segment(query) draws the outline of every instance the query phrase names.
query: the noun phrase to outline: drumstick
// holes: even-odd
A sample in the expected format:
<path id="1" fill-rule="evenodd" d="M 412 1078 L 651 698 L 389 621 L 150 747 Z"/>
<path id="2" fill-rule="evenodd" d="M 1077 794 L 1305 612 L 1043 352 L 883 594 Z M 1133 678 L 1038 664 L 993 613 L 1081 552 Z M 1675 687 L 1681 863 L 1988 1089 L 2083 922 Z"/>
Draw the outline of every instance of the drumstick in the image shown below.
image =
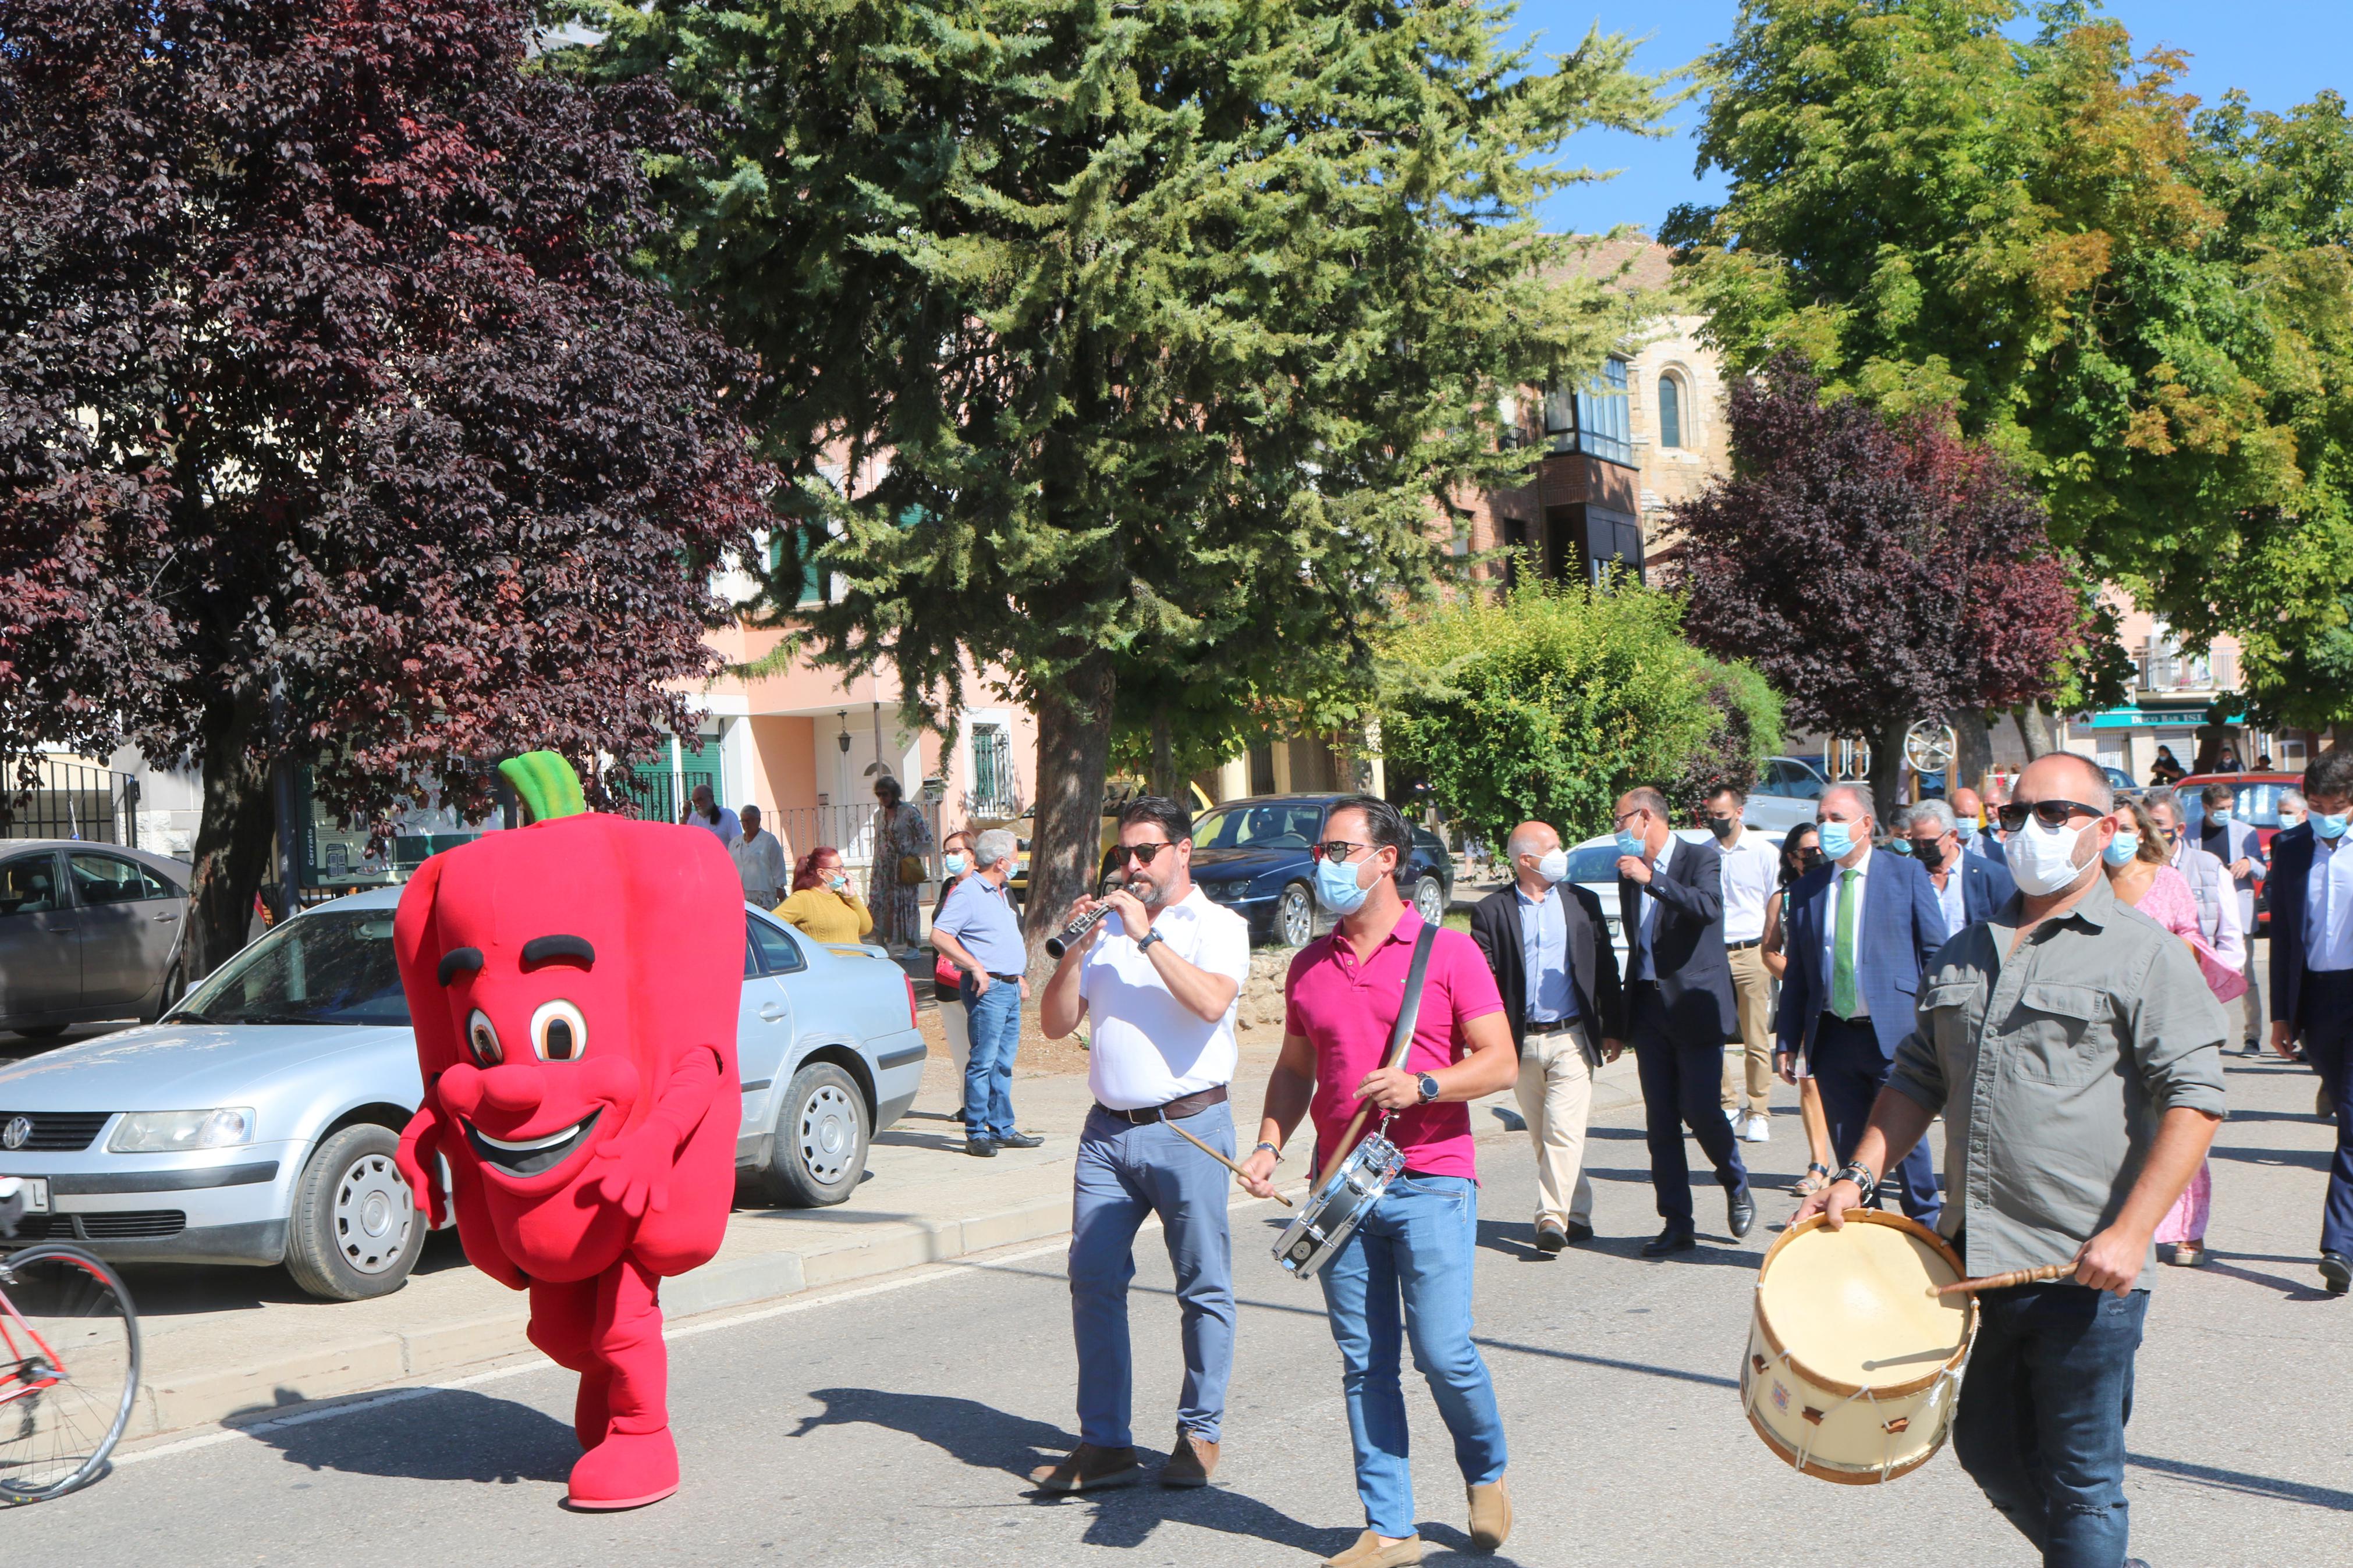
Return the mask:
<path id="1" fill-rule="evenodd" d="M 1951 1284 L 1933 1288 L 1930 1293 L 1936 1297 L 2000 1289 L 2059 1279 L 2073 1275 L 2078 1265 L 2073 1261 L 2065 1264 L 2057 1264 L 1988 1276 L 1962 1279 Z"/>
<path id="2" fill-rule="evenodd" d="M 1356 1146 L 1358 1135 L 1375 1107 L 1367 1101 L 1359 1110 L 1316 1182 L 1313 1190 L 1319 1193 L 1329 1184 Z"/>
<path id="3" fill-rule="evenodd" d="M 1164 1121 L 1163 1124 L 1194 1144 L 1240 1177 L 1244 1173 L 1237 1163 L 1183 1128 L 1176 1126 L 1174 1122 Z M 1287 1207 L 1293 1206 L 1290 1199 L 1277 1192 L 1272 1194 L 1276 1201 Z"/>

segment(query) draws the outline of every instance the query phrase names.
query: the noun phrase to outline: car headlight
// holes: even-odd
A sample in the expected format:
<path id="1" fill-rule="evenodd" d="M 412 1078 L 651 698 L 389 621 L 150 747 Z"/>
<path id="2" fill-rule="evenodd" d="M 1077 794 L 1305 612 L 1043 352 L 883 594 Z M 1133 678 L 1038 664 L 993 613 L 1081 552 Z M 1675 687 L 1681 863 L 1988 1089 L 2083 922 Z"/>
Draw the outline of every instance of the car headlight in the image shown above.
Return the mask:
<path id="1" fill-rule="evenodd" d="M 226 1108 L 208 1110 L 128 1113 L 108 1145 L 111 1152 L 174 1152 L 239 1145 L 252 1142 L 256 1113 L 249 1108 Z"/>

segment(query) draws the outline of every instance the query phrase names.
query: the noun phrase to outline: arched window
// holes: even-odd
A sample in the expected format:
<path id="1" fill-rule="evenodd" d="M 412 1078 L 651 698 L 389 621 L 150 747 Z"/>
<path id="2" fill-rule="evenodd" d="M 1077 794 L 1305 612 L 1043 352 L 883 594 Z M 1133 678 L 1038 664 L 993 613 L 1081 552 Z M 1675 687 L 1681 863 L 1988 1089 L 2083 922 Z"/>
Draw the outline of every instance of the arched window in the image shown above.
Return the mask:
<path id="1" fill-rule="evenodd" d="M 1661 375 L 1658 385 L 1658 398 L 1660 442 L 1664 448 L 1681 448 L 1684 446 L 1681 406 L 1681 388 L 1678 379 L 1672 375 Z"/>

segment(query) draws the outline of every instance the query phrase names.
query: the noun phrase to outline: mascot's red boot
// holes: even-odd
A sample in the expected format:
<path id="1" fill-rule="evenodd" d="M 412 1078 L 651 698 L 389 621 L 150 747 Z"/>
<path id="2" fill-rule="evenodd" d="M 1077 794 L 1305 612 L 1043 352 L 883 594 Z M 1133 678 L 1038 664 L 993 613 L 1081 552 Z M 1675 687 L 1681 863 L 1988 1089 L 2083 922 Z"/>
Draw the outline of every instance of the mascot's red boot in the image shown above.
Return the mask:
<path id="1" fill-rule="evenodd" d="M 432 857 L 418 869 L 398 905 L 395 941 L 426 1086 L 423 1105 L 402 1136 L 397 1163 L 435 1224 L 443 1215 L 434 1156 L 447 1157 L 461 1243 L 474 1266 L 530 1297 L 530 1339 L 554 1360 L 581 1375 L 575 1425 L 585 1453 L 570 1473 L 569 1504 L 606 1510 L 652 1503 L 677 1489 L 680 1467 L 668 1420 L 659 1279 L 697 1268 L 718 1251 L 731 1205 L 741 1097 L 734 1038 L 745 931 L 739 878 L 718 839 L 702 829 L 586 813 L 571 767 L 554 753 L 537 752 L 501 764 L 534 821 Z"/>

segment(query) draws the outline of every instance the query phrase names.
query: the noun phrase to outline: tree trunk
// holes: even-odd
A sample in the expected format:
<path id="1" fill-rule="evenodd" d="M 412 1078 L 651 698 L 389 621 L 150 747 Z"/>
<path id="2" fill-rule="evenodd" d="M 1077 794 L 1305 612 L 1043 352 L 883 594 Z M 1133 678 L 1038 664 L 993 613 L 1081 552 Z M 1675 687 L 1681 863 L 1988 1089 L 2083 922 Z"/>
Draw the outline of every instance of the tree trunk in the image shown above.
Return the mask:
<path id="1" fill-rule="evenodd" d="M 1909 725 L 1903 720 L 1883 721 L 1877 734 L 1872 737 L 1872 764 L 1870 779 L 1875 824 L 1883 832 L 1891 832 L 1905 805 L 1901 797 L 1901 773 L 1905 740 Z"/>
<path id="2" fill-rule="evenodd" d="M 2013 710 L 2013 714 L 2029 762 L 2037 760 L 2058 749 L 2055 721 L 2050 710 L 2039 700 L 2022 705 Z"/>
<path id="3" fill-rule="evenodd" d="M 1956 749 L 1947 781 L 1947 797 L 1961 787 L 1981 792 L 1992 765 L 1990 734 L 1982 710 L 1964 705 L 1953 710 L 1947 717 L 1956 735 Z"/>
<path id="4" fill-rule="evenodd" d="M 267 727 L 267 703 L 258 693 L 212 705 L 205 715 L 202 815 L 194 849 L 189 927 L 184 952 L 184 979 L 189 985 L 212 972 L 244 945 L 257 893 L 268 874 L 274 816 L 268 763 L 258 759 Z"/>
<path id="5" fill-rule="evenodd" d="M 1149 784 L 1151 793 L 1172 800 L 1179 799 L 1184 781 L 1178 776 L 1174 753 L 1173 725 L 1166 710 L 1155 712 L 1152 726 L 1152 753 Z"/>
<path id="6" fill-rule="evenodd" d="M 1100 820 L 1110 745 L 1115 679 L 1110 654 L 1099 650 L 1087 656 L 1068 676 L 1041 689 L 1038 709 L 1039 753 L 1035 821 L 1024 929 L 1032 969 L 1043 973 L 1042 942 L 1063 924 L 1063 913 L 1076 898 L 1094 891 L 1100 855 Z"/>

